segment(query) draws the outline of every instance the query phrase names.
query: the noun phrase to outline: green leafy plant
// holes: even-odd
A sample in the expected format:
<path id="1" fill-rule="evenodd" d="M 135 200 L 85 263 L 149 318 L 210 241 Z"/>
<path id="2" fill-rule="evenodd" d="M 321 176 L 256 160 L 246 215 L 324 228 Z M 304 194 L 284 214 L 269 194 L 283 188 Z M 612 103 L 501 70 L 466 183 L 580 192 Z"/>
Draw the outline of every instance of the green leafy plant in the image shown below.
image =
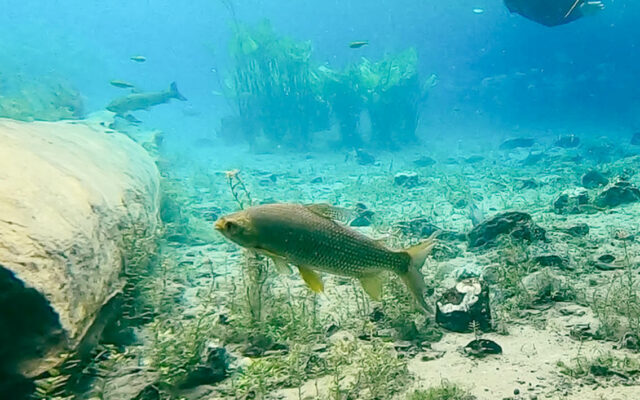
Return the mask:
<path id="1" fill-rule="evenodd" d="M 474 400 L 477 398 L 466 390 L 450 382 L 445 381 L 440 384 L 442 385 L 423 390 L 416 390 L 408 395 L 405 399 L 409 400 Z"/>
<path id="2" fill-rule="evenodd" d="M 246 140 L 253 144 L 261 132 L 271 143 L 303 146 L 310 138 L 310 133 L 329 127 L 328 105 L 317 95 L 320 82 L 311 61 L 311 44 L 307 42 L 297 42 L 289 38 L 277 36 L 268 21 L 263 21 L 253 28 L 240 24 L 236 27 L 230 50 L 236 67 L 227 82 L 227 88 L 236 105 L 240 121 L 240 126 Z"/>
<path id="3" fill-rule="evenodd" d="M 640 362 L 637 357 L 623 356 L 617 356 L 610 353 L 606 353 L 595 357 L 578 356 L 569 364 L 562 361 L 558 361 L 557 365 L 561 373 L 573 378 L 598 378 L 617 377 L 628 380 L 637 376 L 640 374 Z"/>
<path id="4" fill-rule="evenodd" d="M 411 48 L 402 52 L 387 56 L 381 61 L 375 62 L 365 59 L 357 66 L 359 83 L 366 97 L 365 107 L 371 121 L 371 140 L 373 145 L 386 148 L 391 148 L 400 144 L 404 144 L 416 141 L 416 130 L 418 125 L 420 113 L 420 104 L 426 93 L 427 88 L 434 84 L 434 78 L 422 83 L 417 70 L 418 57 L 415 49 Z"/>

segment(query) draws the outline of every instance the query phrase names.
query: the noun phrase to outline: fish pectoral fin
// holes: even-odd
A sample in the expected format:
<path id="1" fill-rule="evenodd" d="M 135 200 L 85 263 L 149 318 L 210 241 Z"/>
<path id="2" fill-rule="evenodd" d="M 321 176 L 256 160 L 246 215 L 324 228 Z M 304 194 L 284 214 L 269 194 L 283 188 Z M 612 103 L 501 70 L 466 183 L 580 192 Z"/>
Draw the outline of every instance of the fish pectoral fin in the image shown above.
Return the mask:
<path id="1" fill-rule="evenodd" d="M 347 222 L 351 217 L 353 213 L 347 209 L 335 206 L 325 203 L 318 203 L 314 204 L 308 204 L 304 205 L 307 209 L 317 215 L 327 219 L 339 221 L 343 222 Z"/>
<path id="2" fill-rule="evenodd" d="M 379 302 L 382 296 L 382 273 L 376 273 L 378 274 L 367 275 L 359 278 L 362 286 L 366 293 L 373 299 Z"/>
<path id="3" fill-rule="evenodd" d="M 271 258 L 276 268 L 277 273 L 283 275 L 287 274 L 287 275 L 291 273 L 291 268 L 290 268 L 288 263 L 285 258 L 280 257 L 276 256 L 272 256 L 269 258 Z"/>
<path id="4" fill-rule="evenodd" d="M 291 274 L 291 269 L 287 260 L 283 257 L 266 250 L 262 249 L 255 249 L 257 253 L 270 258 L 273 262 L 275 267 L 278 274 Z"/>
<path id="5" fill-rule="evenodd" d="M 321 276 L 313 270 L 307 267 L 298 267 L 301 276 L 305 282 L 311 289 L 314 293 L 320 293 L 324 291 L 324 287 Z"/>

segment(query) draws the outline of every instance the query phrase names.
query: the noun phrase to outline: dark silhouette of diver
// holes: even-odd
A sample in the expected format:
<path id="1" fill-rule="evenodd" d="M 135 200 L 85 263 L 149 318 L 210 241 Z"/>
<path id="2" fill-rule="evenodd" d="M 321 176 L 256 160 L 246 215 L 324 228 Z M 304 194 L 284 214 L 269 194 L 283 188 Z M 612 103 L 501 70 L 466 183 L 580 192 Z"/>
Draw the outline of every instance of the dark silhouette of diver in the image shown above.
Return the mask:
<path id="1" fill-rule="evenodd" d="M 565 24 L 576 20 L 584 16 L 592 15 L 604 8 L 602 1 L 592 0 L 504 0 L 504 3 L 511 12 L 519 14 L 526 18 L 536 22 L 550 27 Z"/>

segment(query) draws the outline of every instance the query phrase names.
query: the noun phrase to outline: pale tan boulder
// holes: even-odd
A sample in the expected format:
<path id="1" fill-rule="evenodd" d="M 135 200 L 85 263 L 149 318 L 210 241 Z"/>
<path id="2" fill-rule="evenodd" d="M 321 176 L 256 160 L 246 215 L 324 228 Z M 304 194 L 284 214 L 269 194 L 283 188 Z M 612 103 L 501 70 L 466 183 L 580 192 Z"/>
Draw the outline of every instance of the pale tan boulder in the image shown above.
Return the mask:
<path id="1" fill-rule="evenodd" d="M 159 175 L 154 163 L 145 150 L 128 137 L 97 124 L 89 125 L 79 121 L 53 122 L 21 122 L 0 118 L 0 326 L 0 336 L 16 341 L 13 350 L 8 343 L 0 343 L 0 357 L 19 364 L 24 375 L 33 376 L 58 362 L 60 351 L 75 348 L 88 330 L 102 306 L 124 287 L 123 267 L 126 259 L 132 256 L 135 240 L 153 237 L 158 228 Z M 24 307 L 25 316 L 8 309 L 10 305 L 17 308 Z M 31 339 L 38 348 L 29 348 Z M 19 303 L 26 298 L 25 306 Z"/>

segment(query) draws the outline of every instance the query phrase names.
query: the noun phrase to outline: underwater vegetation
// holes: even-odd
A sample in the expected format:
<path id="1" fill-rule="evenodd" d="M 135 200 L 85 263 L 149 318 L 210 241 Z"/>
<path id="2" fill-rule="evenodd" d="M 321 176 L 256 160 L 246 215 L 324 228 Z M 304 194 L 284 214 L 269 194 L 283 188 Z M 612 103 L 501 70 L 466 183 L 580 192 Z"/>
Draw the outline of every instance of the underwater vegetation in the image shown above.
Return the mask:
<path id="1" fill-rule="evenodd" d="M 43 76 L 36 78 L 20 74 L 9 75 L 0 73 L 0 117 L 9 118 L 24 121 L 32 121 L 36 120 L 47 121 L 54 121 L 66 119 L 76 119 L 81 118 L 85 115 L 84 102 L 82 96 L 67 80 L 52 76 Z"/>
<path id="2" fill-rule="evenodd" d="M 313 134 L 325 134 L 335 124 L 340 135 L 335 145 L 355 149 L 365 145 L 381 148 L 393 148 L 417 140 L 415 135 L 420 115 L 420 106 L 428 89 L 436 83 L 435 75 L 423 81 L 418 72 L 418 56 L 414 48 L 386 56 L 377 62 L 364 58 L 358 64 L 346 66 L 343 70 L 334 70 L 313 60 L 311 43 L 298 41 L 277 35 L 267 20 L 253 27 L 238 24 L 230 46 L 234 67 L 226 82 L 227 95 L 235 106 L 238 116 L 222 119 L 221 136 L 229 141 L 234 140 L 239 130 L 243 139 L 251 144 L 263 137 L 268 143 L 300 148 L 311 142 Z M 371 127 L 370 132 L 361 132 L 360 122 L 363 112 L 369 117 Z"/>
<path id="3" fill-rule="evenodd" d="M 318 96 L 319 76 L 315 73 L 311 60 L 311 42 L 297 42 L 291 39 L 277 36 L 269 23 L 265 21 L 252 28 L 239 24 L 229 48 L 235 64 L 235 69 L 227 81 L 230 96 L 237 108 L 240 125 L 244 139 L 251 143 L 255 141 L 257 135 L 262 134 L 272 143 L 304 144 L 309 141 L 311 132 L 327 129 L 329 125 L 328 104 Z"/>

